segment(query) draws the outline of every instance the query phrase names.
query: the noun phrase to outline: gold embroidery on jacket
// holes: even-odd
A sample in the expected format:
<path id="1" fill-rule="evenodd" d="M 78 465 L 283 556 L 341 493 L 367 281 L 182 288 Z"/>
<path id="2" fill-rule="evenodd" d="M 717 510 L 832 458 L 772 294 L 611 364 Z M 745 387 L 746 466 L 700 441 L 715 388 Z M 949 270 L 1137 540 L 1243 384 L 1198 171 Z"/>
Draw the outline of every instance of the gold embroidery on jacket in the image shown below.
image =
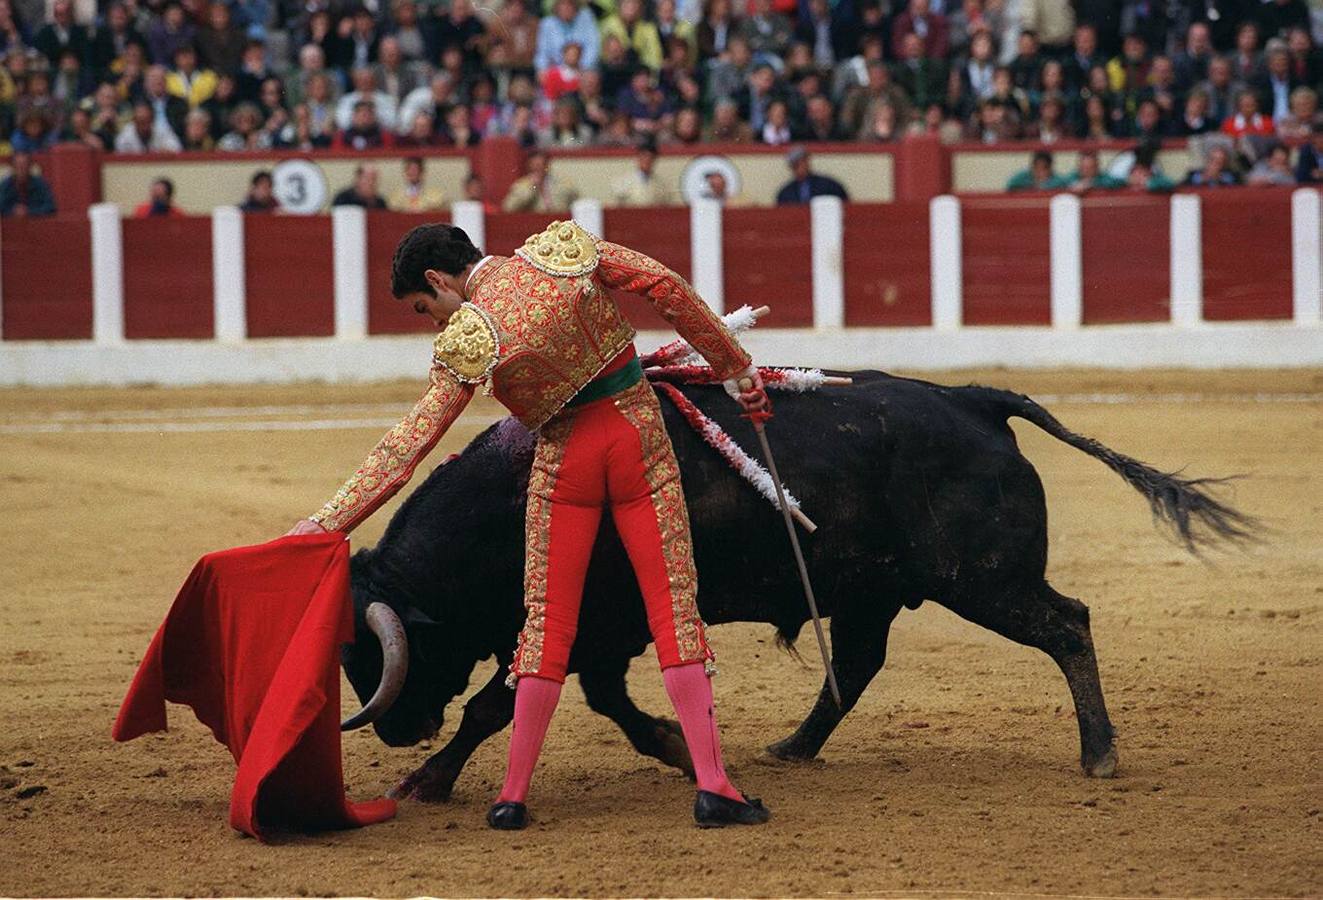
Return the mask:
<path id="1" fill-rule="evenodd" d="M 495 326 L 486 312 L 471 303 L 465 303 L 451 317 L 445 329 L 440 332 L 434 342 L 434 361 L 447 369 L 462 382 L 473 383 L 482 381 L 489 377 L 499 360 L 500 342 Z"/>
<path id="2" fill-rule="evenodd" d="M 528 237 L 516 254 L 543 272 L 556 276 L 578 276 L 592 272 L 597 264 L 597 239 L 573 221 L 555 221 L 540 233 Z"/>
<path id="3" fill-rule="evenodd" d="M 524 592 L 526 618 L 511 667 L 511 682 L 519 676 L 537 673 L 542 663 L 546 615 L 552 497 L 573 425 L 573 415 L 565 415 L 548 424 L 539 434 L 528 486 L 526 514 L 526 550 Z"/>

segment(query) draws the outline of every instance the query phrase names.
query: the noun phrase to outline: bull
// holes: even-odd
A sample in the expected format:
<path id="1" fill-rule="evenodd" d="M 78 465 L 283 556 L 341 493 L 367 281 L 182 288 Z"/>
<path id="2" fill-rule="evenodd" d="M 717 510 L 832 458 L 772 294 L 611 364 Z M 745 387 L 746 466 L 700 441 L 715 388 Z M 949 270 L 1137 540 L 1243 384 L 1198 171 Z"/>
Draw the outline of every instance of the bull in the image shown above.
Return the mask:
<path id="1" fill-rule="evenodd" d="M 1204 543 L 1253 540 L 1257 523 L 1214 497 L 1216 479 L 1191 479 L 1163 472 L 1068 429 L 1043 407 L 1023 395 L 979 386 L 949 387 L 870 371 L 856 374 L 853 386 L 778 397 L 775 433 L 780 471 L 821 527 L 802 541 L 822 613 L 830 618 L 832 664 L 844 701 L 839 709 L 824 684 L 817 701 L 795 732 L 766 748 L 784 761 L 813 759 L 885 663 L 889 628 L 901 610 L 931 601 L 1004 637 L 1047 653 L 1064 674 L 1077 713 L 1083 772 L 1109 778 L 1118 765 L 1114 731 L 1105 706 L 1086 604 L 1056 591 L 1045 579 L 1048 545 L 1045 495 L 1038 474 L 1019 449 L 1008 419 L 1018 417 L 1108 466 L 1147 500 L 1156 518 L 1192 551 Z M 499 665 L 490 680 L 468 701 L 454 738 L 393 789 L 393 796 L 435 801 L 448 798 L 463 766 L 480 743 L 506 726 L 513 716 L 513 693 L 504 684 L 524 615 L 522 596 L 525 498 L 534 438 L 511 418 L 482 432 L 461 454 L 435 469 L 398 510 L 376 547 L 356 552 L 350 568 L 357 637 L 342 652 L 344 670 L 365 708 L 347 726 L 370 722 L 389 746 L 409 746 L 438 733 L 447 703 L 466 690 L 477 662 L 494 657 Z M 736 621 L 769 623 L 790 647 L 809 617 L 791 555 L 766 545 L 784 540 L 779 513 L 723 462 L 663 396 L 662 405 L 689 503 L 703 619 L 713 625 Z M 641 598 L 623 547 L 607 516 L 594 547 L 570 669 L 578 674 L 589 708 L 614 720 L 638 752 L 693 773 L 677 724 L 640 711 L 626 692 L 625 672 L 650 641 Z M 684 386 L 690 400 L 738 439 L 746 442 L 753 434 L 719 386 Z M 748 534 L 766 534 L 764 542 L 747 542 Z"/>

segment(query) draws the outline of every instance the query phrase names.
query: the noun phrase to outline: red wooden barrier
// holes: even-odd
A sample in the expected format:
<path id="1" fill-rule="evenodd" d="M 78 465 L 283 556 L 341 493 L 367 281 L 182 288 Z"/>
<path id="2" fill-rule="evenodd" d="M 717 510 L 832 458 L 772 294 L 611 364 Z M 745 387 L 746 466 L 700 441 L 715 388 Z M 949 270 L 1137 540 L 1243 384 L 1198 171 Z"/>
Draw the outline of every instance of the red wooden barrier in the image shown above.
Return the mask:
<path id="1" fill-rule="evenodd" d="M 85 215 L 50 218 L 26 219 L 6 219 L 0 229 L 0 269 L 3 273 L 3 337 L 7 340 L 91 339 L 92 333 L 92 293 L 90 225 Z"/>
<path id="2" fill-rule="evenodd" d="M 1170 317 L 1170 198 L 1165 196 L 1117 195 L 1083 199 L 1081 215 L 1083 320 L 1086 324 L 1167 321 Z"/>
<path id="3" fill-rule="evenodd" d="M 206 217 L 128 219 L 123 222 L 124 310 L 125 336 L 130 339 L 157 338 L 210 338 L 214 336 L 214 304 L 211 218 Z M 241 278 L 243 273 L 226 273 L 228 277 Z"/>
<path id="4" fill-rule="evenodd" d="M 987 325 L 1050 324 L 1050 248 L 1048 200 L 1046 196 L 1033 198 L 963 198 L 961 211 L 963 268 L 964 325 Z"/>
<path id="5" fill-rule="evenodd" d="M 1202 192 L 1202 254 L 1204 278 L 1204 319 L 1211 321 L 1225 320 L 1282 319 L 1292 317 L 1292 251 L 1290 189 L 1245 188 Z"/>
<path id="6" fill-rule="evenodd" d="M 571 219 L 569 212 L 554 213 L 500 213 L 487 216 L 485 221 L 486 245 L 483 252 L 505 256 L 510 255 L 523 244 L 527 237 L 542 231 L 553 221 Z"/>
<path id="7" fill-rule="evenodd" d="M 419 225 L 450 221 L 449 212 L 418 214 L 374 211 L 367 214 L 367 256 L 368 334 L 428 333 L 437 331 L 435 324 L 426 316 L 418 314 L 412 307 L 397 299 L 391 294 L 391 275 L 394 250 L 400 239 L 411 229 Z"/>
<path id="8" fill-rule="evenodd" d="M 276 216 L 264 214 L 251 214 L 244 217 L 244 240 L 248 336 L 253 337 L 303 336 L 331 336 L 334 332 L 334 279 L 331 217 L 327 215 L 311 216 Z"/>
<path id="9" fill-rule="evenodd" d="M 812 269 L 809 206 L 803 205 L 769 208 L 726 208 L 723 213 L 724 305 L 728 311 L 747 304 L 751 306 L 770 305 L 772 312 L 758 327 L 810 327 L 813 322 L 812 299 Z"/>
<path id="10" fill-rule="evenodd" d="M 925 326 L 931 324 L 931 278 L 929 204 L 925 202 L 899 202 L 888 204 L 849 204 L 845 206 L 843 251 L 844 265 L 845 317 L 847 326 Z"/>
<path id="11" fill-rule="evenodd" d="M 690 237 L 690 215 L 687 207 L 667 207 L 647 209 L 625 208 L 604 210 L 604 232 L 607 239 L 651 256 L 669 267 L 686 279 L 692 279 L 692 265 Z M 614 295 L 617 302 L 637 328 L 669 330 L 671 326 L 662 319 L 645 299 L 617 291 Z"/>

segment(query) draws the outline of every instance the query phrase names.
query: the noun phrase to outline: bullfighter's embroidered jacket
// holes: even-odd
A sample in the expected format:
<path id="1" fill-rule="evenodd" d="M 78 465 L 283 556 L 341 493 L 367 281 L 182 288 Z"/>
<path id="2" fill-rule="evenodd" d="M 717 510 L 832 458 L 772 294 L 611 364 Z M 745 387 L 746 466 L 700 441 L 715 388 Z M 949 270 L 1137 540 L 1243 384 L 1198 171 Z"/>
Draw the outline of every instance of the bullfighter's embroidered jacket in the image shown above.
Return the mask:
<path id="1" fill-rule="evenodd" d="M 722 380 L 734 377 L 750 365 L 750 356 L 685 280 L 656 260 L 620 245 L 597 239 L 572 222 L 553 222 L 545 231 L 529 237 L 513 257 L 492 257 L 474 273 L 468 288 L 469 298 L 435 339 L 429 389 L 408 415 L 378 443 L 355 473 L 312 519 L 330 531 L 351 531 L 405 484 L 417 466 L 466 406 L 481 383 L 531 431 L 541 428 L 630 345 L 636 332 L 609 294 L 615 289 L 642 296 L 703 356 Z"/>

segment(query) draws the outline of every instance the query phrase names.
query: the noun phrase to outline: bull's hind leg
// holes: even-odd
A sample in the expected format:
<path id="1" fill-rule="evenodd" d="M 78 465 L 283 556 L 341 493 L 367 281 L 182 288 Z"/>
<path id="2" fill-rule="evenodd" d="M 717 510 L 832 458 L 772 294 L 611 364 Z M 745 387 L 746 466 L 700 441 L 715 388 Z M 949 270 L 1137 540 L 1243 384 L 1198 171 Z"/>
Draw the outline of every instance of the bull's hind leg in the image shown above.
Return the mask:
<path id="1" fill-rule="evenodd" d="M 694 775 L 693 764 L 679 725 L 676 721 L 653 717 L 639 709 L 628 695 L 625 677 L 630 661 L 626 655 L 615 658 L 599 658 L 594 660 L 592 666 L 580 672 L 580 683 L 590 709 L 609 718 L 619 726 L 632 745 L 640 754 L 654 758 L 683 772 L 692 779 Z"/>
<path id="2" fill-rule="evenodd" d="M 830 623 L 832 646 L 832 665 L 841 694 L 842 707 L 837 706 L 825 678 L 815 705 L 793 735 L 768 747 L 767 751 L 774 757 L 785 760 L 809 760 L 815 758 L 844 717 L 853 708 L 867 686 L 884 665 L 889 630 L 902 605 L 872 606 L 858 601 L 843 605 L 834 614 Z"/>
<path id="3" fill-rule="evenodd" d="M 1081 740 L 1081 765 L 1086 775 L 1093 777 L 1112 777 L 1116 772 L 1118 761 L 1114 740 L 1114 730 L 1106 710 L 1091 633 L 1088 608 L 1079 600 L 1062 595 L 1044 582 L 1026 592 L 1008 592 L 1000 597 L 990 597 L 950 606 L 957 614 L 1016 642 L 1042 650 L 1052 657 L 1066 677 L 1075 705 Z"/>

